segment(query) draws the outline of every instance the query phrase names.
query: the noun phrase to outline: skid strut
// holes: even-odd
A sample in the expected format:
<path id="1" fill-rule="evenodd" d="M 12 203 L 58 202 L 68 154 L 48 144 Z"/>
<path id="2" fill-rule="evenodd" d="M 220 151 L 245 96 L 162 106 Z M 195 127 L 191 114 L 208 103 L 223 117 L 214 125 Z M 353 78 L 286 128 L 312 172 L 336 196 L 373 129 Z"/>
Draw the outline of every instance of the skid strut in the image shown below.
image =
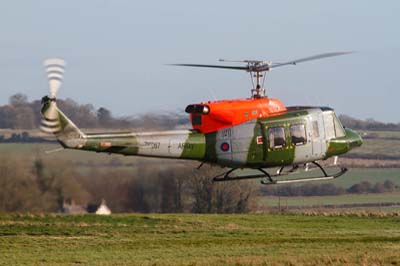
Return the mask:
<path id="1" fill-rule="evenodd" d="M 268 172 L 261 168 L 253 169 L 258 170 L 261 174 L 257 174 L 238 176 L 232 176 L 231 174 L 239 168 L 233 168 L 226 172 L 216 176 L 213 179 L 214 182 L 230 181 L 239 180 L 260 178 L 264 178 L 261 180 L 261 184 L 267 185 L 278 184 L 284 184 L 302 182 L 316 181 L 334 179 L 342 175 L 348 171 L 348 169 L 344 167 L 341 168 L 340 171 L 332 175 L 328 175 L 325 169 L 321 165 L 316 162 L 311 162 L 315 165 L 320 169 L 324 176 L 312 177 L 298 178 L 277 180 L 272 178 L 273 177 L 281 176 L 282 174 L 283 167 L 279 169 L 278 173 L 275 175 L 270 175 Z M 294 170 L 298 167 L 294 168 Z"/>
<path id="2" fill-rule="evenodd" d="M 271 181 L 269 182 L 274 182 L 274 181 L 270 175 L 268 175 L 270 174 L 261 168 L 255 169 L 261 172 L 261 174 L 257 174 L 241 176 L 230 176 L 230 174 L 240 168 L 234 168 L 222 174 L 221 174 L 214 177 L 213 180 L 215 182 L 230 181 L 247 179 L 262 178 L 267 178 Z"/>

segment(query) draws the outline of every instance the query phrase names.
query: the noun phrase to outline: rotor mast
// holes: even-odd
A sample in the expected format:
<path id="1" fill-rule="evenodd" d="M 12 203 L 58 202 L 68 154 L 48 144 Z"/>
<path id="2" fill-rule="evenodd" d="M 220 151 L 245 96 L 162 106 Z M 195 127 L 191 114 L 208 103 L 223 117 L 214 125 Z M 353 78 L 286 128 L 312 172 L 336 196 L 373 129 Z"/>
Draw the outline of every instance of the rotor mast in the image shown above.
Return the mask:
<path id="1" fill-rule="evenodd" d="M 250 71 L 249 70 L 252 81 L 253 87 L 251 90 L 251 97 L 254 98 L 262 98 L 267 97 L 265 86 L 264 88 L 266 75 L 265 73 L 262 73 L 267 71 Z M 255 86 L 254 84 L 254 79 L 256 82 Z"/>

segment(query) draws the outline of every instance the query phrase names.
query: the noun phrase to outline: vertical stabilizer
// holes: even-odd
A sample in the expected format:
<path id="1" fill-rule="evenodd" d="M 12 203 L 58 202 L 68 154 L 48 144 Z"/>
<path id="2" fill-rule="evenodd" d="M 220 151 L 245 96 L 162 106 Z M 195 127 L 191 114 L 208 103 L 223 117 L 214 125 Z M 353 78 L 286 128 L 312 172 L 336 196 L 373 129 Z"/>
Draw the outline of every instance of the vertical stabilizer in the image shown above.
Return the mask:
<path id="1" fill-rule="evenodd" d="M 64 74 L 65 64 L 64 59 L 54 58 L 53 59 L 49 59 L 44 62 L 47 74 L 50 92 L 49 96 L 42 97 L 42 110 L 41 108 L 42 119 L 40 128 L 44 133 L 54 134 L 63 146 L 68 147 L 74 147 L 80 144 L 85 136 L 79 129 L 62 111 L 57 108 L 56 97 L 57 92 L 61 86 Z"/>

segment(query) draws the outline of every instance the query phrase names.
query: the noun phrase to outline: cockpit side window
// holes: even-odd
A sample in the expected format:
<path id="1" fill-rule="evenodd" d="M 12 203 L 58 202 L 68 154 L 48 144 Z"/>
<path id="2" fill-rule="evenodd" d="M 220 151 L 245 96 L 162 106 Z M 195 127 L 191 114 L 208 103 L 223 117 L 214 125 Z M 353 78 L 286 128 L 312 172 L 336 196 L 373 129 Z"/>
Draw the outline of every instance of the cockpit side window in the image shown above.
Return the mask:
<path id="1" fill-rule="evenodd" d="M 343 128 L 343 127 L 333 111 L 327 111 L 323 113 L 324 124 L 326 137 L 328 139 L 336 138 L 345 136 L 345 132 Z"/>
<path id="2" fill-rule="evenodd" d="M 335 138 L 336 135 L 335 130 L 333 114 L 332 112 L 324 112 L 323 117 L 324 118 L 324 122 L 326 138 L 329 139 Z"/>
<path id="3" fill-rule="evenodd" d="M 337 117 L 335 116 L 337 115 L 333 115 L 335 129 L 336 137 L 342 137 L 346 135 L 345 131 L 341 123 Z"/>

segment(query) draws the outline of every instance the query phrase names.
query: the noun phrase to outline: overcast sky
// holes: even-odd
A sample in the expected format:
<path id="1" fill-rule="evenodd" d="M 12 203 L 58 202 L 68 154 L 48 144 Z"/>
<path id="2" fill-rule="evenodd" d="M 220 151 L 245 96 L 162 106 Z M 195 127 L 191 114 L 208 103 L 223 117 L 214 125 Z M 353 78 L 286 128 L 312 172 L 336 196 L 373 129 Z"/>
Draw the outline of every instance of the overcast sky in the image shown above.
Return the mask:
<path id="1" fill-rule="evenodd" d="M 164 65 L 170 63 L 218 63 L 218 58 L 249 59 L 264 59 L 279 62 L 325 52 L 354 50 L 358 53 L 279 68 L 268 74 L 267 83 L 269 97 L 279 98 L 287 105 L 327 105 L 336 109 L 338 113 L 351 115 L 357 118 L 372 118 L 388 122 L 400 122 L 400 72 L 400 1 L 215 1 L 194 1 L 72 0 L 66 1 L 40 0 L 30 1 L 14 0 L 0 2 L 0 104 L 7 103 L 9 96 L 17 92 L 27 94 L 30 100 L 39 98 L 48 92 L 42 61 L 49 57 L 63 57 L 67 63 L 65 82 L 59 93 L 58 98 L 71 98 L 81 103 L 90 103 L 110 109 L 115 115 L 129 115 L 153 111 L 174 111 L 184 109 L 187 104 L 216 98 L 223 99 L 249 97 L 251 84 L 247 73 L 225 70 L 182 68 Z"/>

